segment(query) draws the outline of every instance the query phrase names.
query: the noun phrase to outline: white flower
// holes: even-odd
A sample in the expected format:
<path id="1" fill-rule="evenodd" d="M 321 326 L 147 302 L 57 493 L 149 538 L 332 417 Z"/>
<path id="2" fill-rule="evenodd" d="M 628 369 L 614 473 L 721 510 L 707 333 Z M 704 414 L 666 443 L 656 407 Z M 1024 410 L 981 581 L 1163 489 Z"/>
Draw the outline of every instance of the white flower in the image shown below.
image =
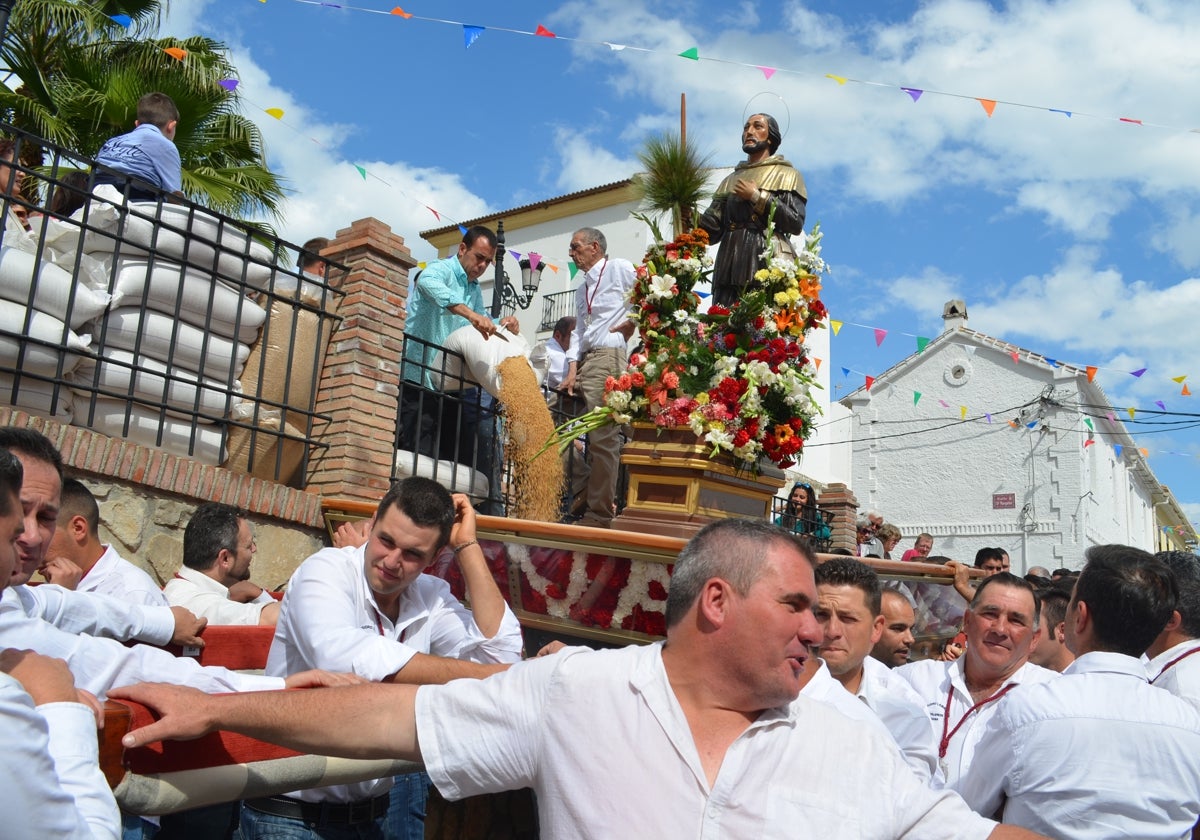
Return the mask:
<path id="1" fill-rule="evenodd" d="M 628 391 L 614 390 L 607 393 L 605 399 L 605 403 L 615 411 L 624 411 L 629 408 L 630 400 L 630 395 Z"/>
<path id="2" fill-rule="evenodd" d="M 724 377 L 732 375 L 736 372 L 739 363 L 737 356 L 721 356 L 716 359 L 714 363 L 714 372 L 713 383 L 714 385 Z"/>
<path id="3" fill-rule="evenodd" d="M 705 441 L 716 449 L 732 449 L 732 436 L 722 428 L 710 428 L 705 435 Z"/>
<path id="4" fill-rule="evenodd" d="M 687 322 L 689 317 L 687 311 L 683 309 L 678 309 L 680 310 L 676 310 L 673 316 L 675 320 L 681 323 Z"/>
<path id="5" fill-rule="evenodd" d="M 673 289 L 675 282 L 675 278 L 670 275 L 662 275 L 651 278 L 648 296 L 651 299 L 661 299 L 673 297 L 674 293 Z"/>

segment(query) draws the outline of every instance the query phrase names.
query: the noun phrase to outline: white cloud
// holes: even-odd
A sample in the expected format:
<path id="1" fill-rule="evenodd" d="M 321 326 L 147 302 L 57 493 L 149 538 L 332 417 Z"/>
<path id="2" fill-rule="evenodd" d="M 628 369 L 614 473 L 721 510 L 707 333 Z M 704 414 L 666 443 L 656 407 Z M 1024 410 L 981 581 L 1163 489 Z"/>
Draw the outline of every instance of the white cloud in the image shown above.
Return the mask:
<path id="1" fill-rule="evenodd" d="M 565 193 L 577 191 L 627 178 L 640 167 L 636 158 L 620 158 L 603 148 L 591 142 L 587 134 L 564 128 L 556 130 L 556 144 L 561 160 L 561 167 L 554 184 Z"/>

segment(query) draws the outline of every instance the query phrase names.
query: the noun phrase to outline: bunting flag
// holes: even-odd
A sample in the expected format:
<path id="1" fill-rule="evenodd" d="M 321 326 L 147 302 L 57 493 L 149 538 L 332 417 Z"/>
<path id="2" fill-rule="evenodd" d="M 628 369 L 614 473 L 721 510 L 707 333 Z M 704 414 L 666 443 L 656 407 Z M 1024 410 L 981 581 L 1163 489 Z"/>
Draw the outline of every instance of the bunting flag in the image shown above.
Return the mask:
<path id="1" fill-rule="evenodd" d="M 522 257 L 521 252 L 512 249 L 508 249 L 507 252 L 509 254 L 519 263 Z"/>
<path id="2" fill-rule="evenodd" d="M 943 407 L 944 408 L 948 408 L 951 406 L 943 399 L 939 399 L 938 401 L 939 405 Z"/>
<path id="3" fill-rule="evenodd" d="M 535 31 L 535 36 L 538 36 L 552 38 L 556 38 L 556 34 L 540 24 L 538 24 Z"/>
<path id="4" fill-rule="evenodd" d="M 865 378 L 865 389 L 869 392 L 871 388 L 875 381 L 875 377 L 867 376 Z"/>
<path id="5" fill-rule="evenodd" d="M 541 264 L 541 256 L 535 252 L 531 252 L 527 255 L 530 262 L 530 267 L 532 271 L 536 271 Z"/>
<path id="6" fill-rule="evenodd" d="M 110 15 L 109 18 L 114 22 L 126 29 L 127 29 L 132 25 L 132 20 L 130 16 L 125 14 L 119 14 L 115 15 Z"/>
<path id="7" fill-rule="evenodd" d="M 834 336 L 838 335 L 844 323 L 844 322 L 837 320 L 830 319 L 830 326 Z"/>
<path id="8" fill-rule="evenodd" d="M 426 205 L 426 209 L 428 209 L 435 217 L 439 221 L 441 221 L 441 217 L 437 210 L 433 208 Z"/>
<path id="9" fill-rule="evenodd" d="M 823 360 L 820 358 L 815 358 L 812 360 L 816 370 L 819 372 Z"/>
<path id="10" fill-rule="evenodd" d="M 1130 374 L 1136 378 L 1140 378 L 1144 374 L 1146 373 L 1147 368 L 1142 368 L 1135 371 L 1131 371 Z"/>
<path id="11" fill-rule="evenodd" d="M 992 424 L 993 420 L 991 413 L 985 413 L 986 422 L 989 424 Z"/>
<path id="12" fill-rule="evenodd" d="M 997 103 L 996 100 L 980 98 L 976 99 L 981 105 L 989 118 L 992 117 Z"/>
<path id="13" fill-rule="evenodd" d="M 1182 376 L 1172 377 L 1172 381 L 1178 384 L 1182 384 L 1187 379 L 1187 375 L 1180 375 Z"/>
<path id="14" fill-rule="evenodd" d="M 1156 400 L 1155 403 L 1161 410 L 1166 411 L 1166 407 L 1163 401 L 1159 400 Z"/>
<path id="15" fill-rule="evenodd" d="M 468 49 L 472 46 L 485 30 L 485 27 L 467 25 L 463 25 L 464 44 L 464 48 Z"/>
<path id="16" fill-rule="evenodd" d="M 877 347 L 881 346 L 887 334 L 886 330 L 878 328 L 874 329 L 875 340 Z"/>
<path id="17" fill-rule="evenodd" d="M 1013 428 L 1018 428 L 1018 425 L 1015 420 L 1010 420 L 1008 421 L 1008 425 Z"/>
<path id="18" fill-rule="evenodd" d="M 422 270 L 423 270 L 427 267 L 427 263 L 423 261 L 422 262 L 418 262 L 417 267 Z"/>
<path id="19" fill-rule="evenodd" d="M 1116 424 L 1117 419 L 1113 411 L 1109 411 L 1105 414 L 1110 423 Z"/>
<path id="20" fill-rule="evenodd" d="M 176 47 L 163 48 L 163 52 L 181 62 L 186 58 L 188 54 L 186 50 Z"/>
<path id="21" fill-rule="evenodd" d="M 1059 109 L 1049 108 L 1048 111 L 1052 113 L 1057 113 L 1062 114 L 1069 118 L 1072 116 L 1072 111 Z"/>
<path id="22" fill-rule="evenodd" d="M 840 85 L 845 85 L 848 81 L 847 77 L 840 76 L 826 72 L 825 77 L 833 80 Z"/>
<path id="23" fill-rule="evenodd" d="M 1020 360 L 1019 353 L 1016 351 L 1010 351 L 1010 355 L 1013 360 L 1015 364 L 1019 364 Z"/>
<path id="24" fill-rule="evenodd" d="M 967 415 L 967 410 L 968 412 L 967 406 L 963 405 L 964 406 L 960 406 L 960 419 L 965 420 Z"/>
<path id="25" fill-rule="evenodd" d="M 465 237 L 468 232 L 468 230 L 464 225 L 460 224 L 458 226 L 459 231 L 464 235 Z"/>
<path id="26" fill-rule="evenodd" d="M 1098 369 L 1096 366 L 1086 366 L 1087 381 L 1090 383 L 1094 382 Z"/>
<path id="27" fill-rule="evenodd" d="M 364 181 L 365 181 L 367 177 L 367 173 L 365 168 L 359 165 L 355 165 L 355 169 L 357 170 Z"/>
<path id="28" fill-rule="evenodd" d="M 1129 407 L 1127 410 L 1131 420 L 1135 418 L 1136 412 L 1136 407 Z"/>
<path id="29" fill-rule="evenodd" d="M 1083 442 L 1083 448 L 1085 449 L 1089 446 L 1093 445 L 1096 441 L 1090 437 Z"/>
<path id="30" fill-rule="evenodd" d="M 930 341 L 930 339 L 928 338 L 918 336 L 916 340 L 917 354 L 923 353 Z"/>
<path id="31" fill-rule="evenodd" d="M 755 66 L 763 73 L 766 80 L 770 80 L 772 76 L 777 72 L 775 68 L 758 65 Z"/>
<path id="32" fill-rule="evenodd" d="M 1084 420 L 1085 425 L 1091 430 L 1094 431 L 1094 427 L 1093 422 L 1090 418 L 1085 417 Z"/>
<path id="33" fill-rule="evenodd" d="M 239 84 L 238 80 L 232 79 L 225 79 L 218 82 L 220 86 L 231 92 L 235 91 Z"/>
<path id="34" fill-rule="evenodd" d="M 699 61 L 698 47 L 692 47 L 678 54 L 677 56 L 695 61 Z"/>
<path id="35" fill-rule="evenodd" d="M 1138 125 L 1140 126 L 1144 124 L 1141 119 L 1137 119 L 1122 117 L 1119 118 L 1119 122 Z"/>
<path id="36" fill-rule="evenodd" d="M 841 369 L 842 371 L 843 377 L 848 377 L 850 373 L 850 369 L 846 367 L 842 367 Z"/>
<path id="37" fill-rule="evenodd" d="M 282 120 L 284 113 L 283 109 L 277 108 L 268 108 L 264 110 L 267 114 L 278 120 Z"/>
<path id="38" fill-rule="evenodd" d="M 572 261 L 568 262 L 569 277 L 571 281 L 573 281 L 578 271 L 578 266 Z"/>
<path id="39" fill-rule="evenodd" d="M 1186 383 L 1182 386 L 1181 396 L 1190 396 L 1191 394 L 1190 389 Z"/>
<path id="40" fill-rule="evenodd" d="M 1119 444 L 1114 444 L 1114 451 L 1116 458 L 1120 459 L 1122 454 L 1123 446 Z"/>
<path id="41" fill-rule="evenodd" d="M 922 89 L 904 87 L 899 88 L 911 97 L 912 102 L 916 103 L 924 92 Z"/>
<path id="42" fill-rule="evenodd" d="M 1036 420 L 1026 424 L 1026 428 L 1031 430 L 1036 427 L 1037 423 L 1037 421 Z"/>
<path id="43" fill-rule="evenodd" d="M 1059 366 L 1057 361 L 1058 360 L 1046 357 L 1045 362 L 1053 368 L 1057 368 Z"/>
<path id="44" fill-rule="evenodd" d="M 1139 448 L 1138 451 L 1143 457 L 1148 457 L 1149 453 L 1148 449 L 1144 448 Z"/>
<path id="45" fill-rule="evenodd" d="M 390 13 L 392 15 L 400 17 L 404 19 L 410 19 L 414 16 L 412 14 L 407 12 L 401 7 L 397 6 L 392 9 Z"/>
<path id="46" fill-rule="evenodd" d="M 918 391 L 913 391 L 913 404 L 914 406 L 918 404 L 922 396 L 922 393 Z"/>
<path id="47" fill-rule="evenodd" d="M 968 356 L 974 357 L 977 347 L 973 345 L 964 345 L 963 348 Z"/>

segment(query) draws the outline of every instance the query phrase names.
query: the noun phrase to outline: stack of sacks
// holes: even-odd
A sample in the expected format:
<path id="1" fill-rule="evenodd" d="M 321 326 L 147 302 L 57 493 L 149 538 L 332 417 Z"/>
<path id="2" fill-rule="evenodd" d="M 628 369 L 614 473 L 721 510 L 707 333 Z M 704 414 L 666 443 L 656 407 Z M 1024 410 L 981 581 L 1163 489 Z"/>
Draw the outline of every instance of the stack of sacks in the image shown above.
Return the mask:
<path id="1" fill-rule="evenodd" d="M 110 297 L 106 292 L 93 290 L 75 281 L 71 273 L 45 257 L 40 262 L 28 249 L 36 248 L 36 240 L 13 238 L 0 249 L 0 319 L 0 403 L 69 422 L 72 415 L 71 392 L 64 387 L 56 386 L 52 380 L 69 375 L 84 359 L 70 350 L 88 351 L 90 338 L 82 328 L 107 309 Z"/>
<path id="2" fill-rule="evenodd" d="M 93 326 L 98 360 L 87 360 L 74 372 L 79 396 L 92 389 L 102 392 L 85 408 L 77 403 L 76 422 L 101 432 L 213 464 L 224 461 L 225 417 L 241 402 L 239 377 L 267 312 L 245 295 L 261 290 L 270 282 L 272 251 L 218 217 L 181 205 L 133 202 L 125 207 L 116 191 L 102 186 L 89 208 L 88 228 L 80 243 L 85 257 L 105 263 L 112 306 Z"/>

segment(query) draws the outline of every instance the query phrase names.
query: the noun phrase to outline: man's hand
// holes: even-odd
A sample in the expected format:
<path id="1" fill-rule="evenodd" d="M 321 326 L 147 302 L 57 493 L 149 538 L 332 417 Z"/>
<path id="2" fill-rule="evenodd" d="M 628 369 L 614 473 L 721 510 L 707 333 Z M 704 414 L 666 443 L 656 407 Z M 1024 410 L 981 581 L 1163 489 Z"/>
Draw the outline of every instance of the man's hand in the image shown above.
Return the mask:
<path id="1" fill-rule="evenodd" d="M 541 657 L 555 654 L 567 646 L 564 642 L 556 640 L 548 643 L 537 652 L 536 657 Z"/>
<path id="2" fill-rule="evenodd" d="M 632 320 L 627 319 L 609 329 L 609 333 L 620 333 L 627 342 L 631 339 L 637 327 Z"/>
<path id="3" fill-rule="evenodd" d="M 250 603 L 260 596 L 264 592 L 264 588 L 250 581 L 240 581 L 229 587 L 228 594 L 229 600 L 241 603 Z"/>
<path id="4" fill-rule="evenodd" d="M 568 363 L 568 368 L 565 376 L 560 386 L 559 390 L 564 391 L 569 395 L 573 397 L 576 395 L 575 390 L 575 386 L 577 374 L 577 362 L 572 361 Z"/>
<path id="5" fill-rule="evenodd" d="M 65 557 L 48 558 L 46 562 L 39 570 L 46 582 L 57 585 L 70 590 L 75 590 L 84 575 L 83 569 Z"/>
<path id="6" fill-rule="evenodd" d="M 189 610 L 181 606 L 174 606 L 170 608 L 175 618 L 175 624 L 174 633 L 171 640 L 171 644 L 187 647 L 204 647 L 205 643 L 200 634 L 208 622 L 208 618 L 199 618 Z"/>
<path id="7" fill-rule="evenodd" d="M 160 715 L 160 719 L 144 727 L 132 731 L 122 738 L 122 744 L 127 748 L 139 747 L 159 740 L 189 740 L 201 737 L 217 728 L 215 717 L 207 712 L 207 708 L 212 702 L 211 696 L 192 688 L 178 685 L 155 683 L 143 683 L 109 690 L 110 699 L 132 701 L 146 706 Z"/>
<path id="8" fill-rule="evenodd" d="M 451 495 L 455 510 L 455 515 L 449 539 L 449 543 L 452 548 L 476 540 L 476 513 L 468 497 L 460 493 L 456 493 Z"/>
<path id="9" fill-rule="evenodd" d="M 515 316 L 505 316 L 499 320 L 499 325 L 515 335 L 519 335 L 520 326 L 519 322 Z"/>
<path id="10" fill-rule="evenodd" d="M 751 202 L 756 202 L 759 191 L 758 185 L 755 181 L 746 179 L 738 179 L 734 188 L 734 194 L 740 199 Z"/>
<path id="11" fill-rule="evenodd" d="M 97 729 L 101 730 L 104 728 L 105 716 L 103 705 L 94 694 L 83 689 L 76 689 L 77 696 L 76 700 L 81 704 L 86 706 L 91 709 L 97 725 Z"/>
<path id="12" fill-rule="evenodd" d="M 285 687 L 290 688 L 310 688 L 332 686 L 341 686 L 365 684 L 369 681 L 353 673 L 333 672 L 317 669 L 294 673 L 285 679 Z"/>
<path id="13" fill-rule="evenodd" d="M 79 702 L 80 698 L 74 683 L 74 679 L 64 660 L 42 655 L 29 650 L 6 649 L 0 652 L 0 670 L 19 681 L 37 706 L 54 702 Z"/>
<path id="14" fill-rule="evenodd" d="M 945 565 L 953 570 L 954 574 L 953 586 L 956 591 L 969 603 L 974 599 L 974 589 L 971 585 L 970 580 L 970 573 L 971 567 L 957 561 L 950 560 Z"/>
<path id="15" fill-rule="evenodd" d="M 481 315 L 472 311 L 470 315 L 466 316 L 471 325 L 486 339 L 489 338 L 496 333 L 497 327 L 488 316 Z"/>
<path id="16" fill-rule="evenodd" d="M 335 548 L 356 548 L 365 544 L 370 538 L 372 519 L 365 519 L 354 522 L 344 522 L 335 529 L 332 539 L 332 543 Z"/>

